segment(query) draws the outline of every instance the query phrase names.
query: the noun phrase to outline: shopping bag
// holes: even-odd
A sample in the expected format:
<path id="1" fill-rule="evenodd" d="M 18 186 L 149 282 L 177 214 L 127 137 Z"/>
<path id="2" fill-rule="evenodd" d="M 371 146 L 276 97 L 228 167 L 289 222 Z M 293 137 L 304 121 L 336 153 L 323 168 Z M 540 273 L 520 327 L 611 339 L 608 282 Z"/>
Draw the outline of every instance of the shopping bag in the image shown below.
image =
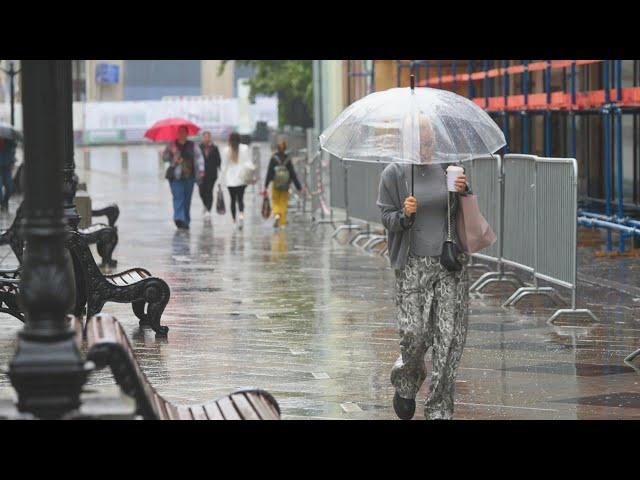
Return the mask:
<path id="1" fill-rule="evenodd" d="M 477 252 L 495 243 L 497 238 L 491 227 L 480 211 L 476 195 L 459 195 L 459 207 L 457 215 L 457 233 L 459 246 L 464 252 L 471 253 Z"/>
<path id="2" fill-rule="evenodd" d="M 242 180 L 245 185 L 253 184 L 255 182 L 256 166 L 252 163 L 246 162 L 242 164 L 241 169 L 240 176 Z"/>
<path id="3" fill-rule="evenodd" d="M 223 192 L 220 185 L 218 185 L 216 204 L 216 210 L 218 214 L 223 215 L 226 213 L 226 209 L 225 204 Z"/>
<path id="4" fill-rule="evenodd" d="M 269 198 L 268 196 L 265 196 L 263 200 L 262 211 L 262 215 L 264 219 L 268 219 L 270 217 L 271 213 L 271 207 L 270 203 Z"/>

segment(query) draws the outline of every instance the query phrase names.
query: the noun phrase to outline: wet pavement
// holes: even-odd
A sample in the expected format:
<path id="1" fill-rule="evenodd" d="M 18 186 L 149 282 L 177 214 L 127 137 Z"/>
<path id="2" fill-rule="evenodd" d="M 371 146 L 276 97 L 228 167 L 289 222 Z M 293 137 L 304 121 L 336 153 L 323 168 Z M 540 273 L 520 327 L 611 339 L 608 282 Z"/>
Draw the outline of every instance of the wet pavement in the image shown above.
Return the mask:
<path id="1" fill-rule="evenodd" d="M 308 215 L 291 212 L 287 229 L 276 232 L 260 215 L 259 186 L 246 190 L 247 215 L 244 231 L 234 231 L 229 214 L 204 220 L 200 198 L 194 190 L 191 231 L 187 233 L 177 232 L 171 220 L 171 195 L 159 165 L 155 148 L 130 147 L 128 172 L 122 170 L 118 148 L 102 147 L 92 153 L 91 170 L 84 170 L 81 151 L 76 156 L 80 180 L 87 182 L 94 208 L 116 201 L 122 211 L 117 223 L 120 242 L 114 253 L 118 271 L 140 265 L 166 281 L 171 286 L 171 299 L 163 316 L 163 323 L 171 328 L 167 339 L 156 339 L 152 330 L 142 330 L 128 305 L 111 303 L 103 309 L 123 322 L 145 372 L 162 395 L 176 403 L 205 402 L 242 387 L 255 386 L 269 390 L 279 401 L 285 419 L 314 418 L 339 419 L 394 419 L 389 371 L 399 352 L 394 315 L 393 295 L 394 275 L 383 257 L 365 253 L 346 242 L 347 238 L 331 239 L 332 227 L 323 224 L 312 232 Z M 545 323 L 555 309 L 543 299 L 523 300 L 516 309 L 499 306 L 512 293 L 503 286 L 488 288 L 484 294 L 472 294 L 469 334 L 457 381 L 456 419 L 545 419 L 640 418 L 640 375 L 622 362 L 625 356 L 640 346 L 640 290 L 633 286 L 640 264 L 636 258 L 622 259 L 594 258 L 591 246 L 580 251 L 578 306 L 589 306 L 599 318 L 598 324 L 579 319 L 562 319 L 555 328 Z M 0 317 L 0 363 L 6 364 L 13 354 L 19 322 L 6 314 Z M 113 384 L 109 372 L 92 374 L 91 384 Z M 0 247 L 4 267 L 16 263 L 6 247 Z M 0 385 L 9 386 L 8 378 L 1 376 Z M 424 400 L 427 382 L 418 395 Z M 420 406 L 415 418 L 424 418 Z M 2 218 L 4 226 L 11 218 Z"/>

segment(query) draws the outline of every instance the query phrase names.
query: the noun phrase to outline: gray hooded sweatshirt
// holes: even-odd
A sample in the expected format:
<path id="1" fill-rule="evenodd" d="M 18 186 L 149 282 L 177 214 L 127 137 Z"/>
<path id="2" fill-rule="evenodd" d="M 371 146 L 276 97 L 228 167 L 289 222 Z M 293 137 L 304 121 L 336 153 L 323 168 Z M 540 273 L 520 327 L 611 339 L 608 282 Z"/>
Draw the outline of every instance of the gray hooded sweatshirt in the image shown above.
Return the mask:
<path id="1" fill-rule="evenodd" d="M 387 244 L 390 263 L 393 269 L 403 269 L 408 257 L 411 243 L 410 230 L 415 220 L 404 215 L 404 201 L 410 194 L 410 178 L 411 166 L 403 165 L 396 163 L 390 163 L 381 174 L 377 204 L 381 211 L 382 223 L 387 231 Z M 470 194 L 471 190 L 467 187 L 465 194 Z"/>

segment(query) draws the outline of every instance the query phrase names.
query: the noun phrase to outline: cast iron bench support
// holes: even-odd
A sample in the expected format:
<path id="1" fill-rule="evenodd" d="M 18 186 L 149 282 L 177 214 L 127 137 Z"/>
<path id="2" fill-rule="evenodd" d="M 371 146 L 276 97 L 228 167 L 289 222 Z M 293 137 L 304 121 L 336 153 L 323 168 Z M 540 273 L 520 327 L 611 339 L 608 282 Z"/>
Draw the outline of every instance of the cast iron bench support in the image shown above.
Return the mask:
<path id="1" fill-rule="evenodd" d="M 120 323 L 112 316 L 103 314 L 90 319 L 85 327 L 89 349 L 87 359 L 95 363 L 96 370 L 109 366 L 116 382 L 124 392 L 136 400 L 138 414 L 145 419 L 162 420 L 276 420 L 280 418 L 280 408 L 273 396 L 264 390 L 256 389 L 248 389 L 240 390 L 207 404 L 186 406 L 176 405 L 164 399 L 152 385 L 138 363 L 130 343 Z"/>
<path id="2" fill-rule="evenodd" d="M 17 210 L 13 221 L 10 227 L 6 230 L 0 232 L 0 245 L 9 245 L 18 260 L 20 264 L 22 264 L 24 247 L 24 242 L 18 232 L 19 224 L 22 217 L 22 204 L 20 204 Z"/>
<path id="3" fill-rule="evenodd" d="M 87 244 L 81 236 L 73 231 L 68 233 L 66 245 L 72 256 L 76 273 L 76 303 L 74 314 L 82 317 L 86 304 L 86 317 L 90 318 L 100 312 L 106 302 L 131 303 L 134 314 L 140 321 L 140 326 L 150 326 L 159 335 L 166 335 L 169 328 L 160 324 L 162 314 L 170 298 L 170 289 L 166 282 L 160 278 L 152 276 L 148 270 L 141 268 L 135 268 L 111 275 L 104 275 L 99 269 Z"/>
<path id="4" fill-rule="evenodd" d="M 20 268 L 8 270 L 6 269 L 0 269 L 0 312 L 7 313 L 11 315 L 24 323 L 24 315 L 18 304 L 17 300 L 20 288 Z"/>
<path id="5" fill-rule="evenodd" d="M 119 208 L 117 204 L 114 203 L 110 205 L 101 209 L 91 210 L 92 217 L 106 216 L 108 220 L 108 226 L 114 227 L 117 220 L 119 216 L 120 212 Z"/>
<path id="6" fill-rule="evenodd" d="M 95 224 L 85 229 L 79 229 L 78 232 L 85 240 L 89 244 L 96 244 L 97 250 L 102 259 L 101 267 L 115 267 L 118 262 L 111 257 L 118 242 L 117 228 L 103 224 Z M 0 245 L 9 245 L 20 263 L 22 265 L 24 248 L 24 241 L 19 233 L 19 228 L 22 217 L 22 202 L 16 212 L 15 218 L 10 228 L 0 233 Z"/>
<path id="7" fill-rule="evenodd" d="M 117 266 L 117 261 L 112 258 L 113 252 L 118 242 L 117 228 L 103 224 L 94 224 L 85 229 L 78 229 L 78 233 L 80 234 L 87 244 L 96 244 L 97 251 L 102 259 L 101 267 L 108 267 L 112 268 Z"/>

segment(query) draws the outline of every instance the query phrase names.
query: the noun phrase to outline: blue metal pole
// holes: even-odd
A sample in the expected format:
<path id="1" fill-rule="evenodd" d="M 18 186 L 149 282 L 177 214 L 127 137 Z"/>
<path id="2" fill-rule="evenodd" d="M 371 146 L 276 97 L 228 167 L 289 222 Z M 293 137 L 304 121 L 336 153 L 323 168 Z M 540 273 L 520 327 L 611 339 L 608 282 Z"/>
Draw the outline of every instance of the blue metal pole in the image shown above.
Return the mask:
<path id="1" fill-rule="evenodd" d="M 456 72 L 456 61 L 454 60 L 452 61 L 451 72 L 453 77 L 452 86 L 452 91 L 456 92 L 457 87 Z"/>
<path id="2" fill-rule="evenodd" d="M 503 132 L 505 136 L 505 140 L 508 146 L 509 140 L 509 116 L 507 108 L 508 104 L 509 88 L 508 68 L 509 64 L 508 60 L 503 60 L 503 66 L 505 69 L 503 77 L 503 95 L 504 99 L 503 114 Z"/>
<path id="3" fill-rule="evenodd" d="M 605 93 L 605 103 L 608 104 L 611 102 L 610 95 L 610 61 L 608 60 L 603 62 L 603 81 Z"/>
<path id="4" fill-rule="evenodd" d="M 571 63 L 570 76 L 571 98 L 572 107 L 575 106 L 576 100 L 576 79 L 575 81 L 576 73 L 576 64 L 575 60 Z"/>
<path id="5" fill-rule="evenodd" d="M 602 114 L 604 141 L 604 176 L 605 204 L 605 214 L 610 217 L 611 213 L 611 193 L 610 189 L 611 177 L 611 158 L 610 131 L 611 127 L 610 118 L 610 112 L 608 106 L 602 109 Z M 607 231 L 607 237 L 606 248 L 607 252 L 611 252 L 612 248 L 612 236 L 610 231 Z M 604 82 L 608 85 L 608 82 Z"/>
<path id="6" fill-rule="evenodd" d="M 622 69 L 621 60 L 616 60 L 615 63 L 616 88 L 617 100 L 619 103 L 622 99 Z"/>
<path id="7" fill-rule="evenodd" d="M 426 82 L 429 82 L 430 78 L 430 64 L 427 60 L 425 63 L 425 76 Z M 427 85 L 428 87 L 428 84 Z"/>
<path id="8" fill-rule="evenodd" d="M 416 69 L 416 65 L 415 61 L 412 61 L 410 65 L 410 76 L 412 73 L 415 77 L 415 82 L 418 83 L 420 78 L 420 64 L 418 64 Z"/>
<path id="9" fill-rule="evenodd" d="M 441 89 L 442 89 L 442 61 L 438 61 L 437 65 L 438 83 L 438 88 Z"/>
<path id="10" fill-rule="evenodd" d="M 529 148 L 529 130 L 528 107 L 529 79 L 528 64 L 528 60 L 524 60 L 523 63 L 524 67 L 523 78 L 523 91 L 525 107 L 525 110 L 522 111 L 522 150 L 524 154 L 528 154 Z"/>
<path id="11" fill-rule="evenodd" d="M 471 76 L 473 72 L 473 61 L 469 59 L 468 68 L 468 76 L 469 74 L 468 83 L 468 96 L 471 100 L 474 96 L 473 81 L 472 82 Z"/>
<path id="12" fill-rule="evenodd" d="M 483 69 L 485 74 L 484 76 L 483 87 L 483 91 L 485 99 L 485 109 L 488 108 L 488 97 L 489 93 L 488 84 L 488 60 L 484 60 L 483 65 Z"/>
<path id="13" fill-rule="evenodd" d="M 547 105 L 547 109 L 544 115 L 544 152 L 547 157 L 551 156 L 551 113 L 550 109 L 551 99 L 551 61 L 548 60 L 545 75 L 545 83 L 544 81 L 546 95 Z"/>
<path id="14" fill-rule="evenodd" d="M 623 171 L 622 126 L 622 111 L 618 106 L 615 110 L 615 131 L 616 153 L 617 185 L 616 189 L 617 193 L 618 204 L 617 213 L 619 218 L 623 218 L 624 214 L 623 199 Z M 624 252 L 624 243 L 625 237 L 621 231 L 619 238 L 619 251 Z"/>
<path id="15" fill-rule="evenodd" d="M 570 78 L 571 100 L 571 108 L 570 112 L 571 120 L 571 144 L 572 158 L 576 158 L 577 154 L 576 116 L 574 110 L 575 105 L 576 101 L 576 83 L 575 79 L 576 71 L 576 65 L 574 60 L 571 65 L 570 70 Z"/>

